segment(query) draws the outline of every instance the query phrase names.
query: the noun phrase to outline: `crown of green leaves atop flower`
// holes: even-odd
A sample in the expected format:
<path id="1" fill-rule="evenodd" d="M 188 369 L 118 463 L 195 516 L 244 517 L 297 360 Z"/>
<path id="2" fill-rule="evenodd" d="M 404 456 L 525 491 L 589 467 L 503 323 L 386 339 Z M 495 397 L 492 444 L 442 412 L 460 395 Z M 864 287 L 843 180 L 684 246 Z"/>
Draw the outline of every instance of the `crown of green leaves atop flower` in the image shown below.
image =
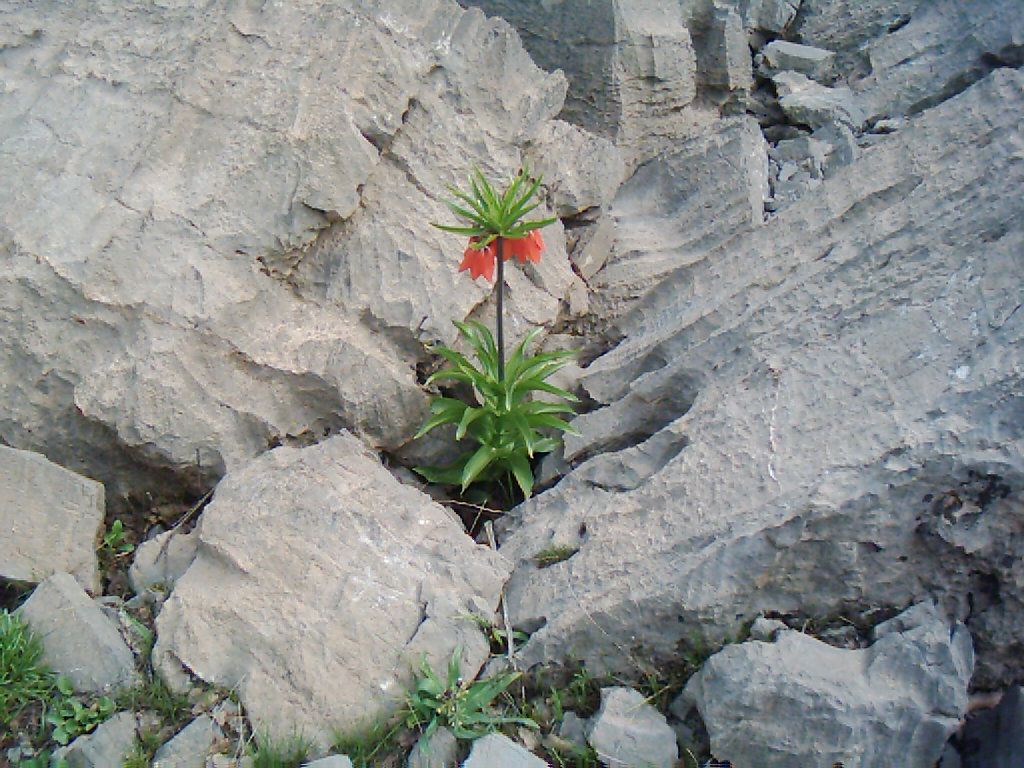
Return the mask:
<path id="1" fill-rule="evenodd" d="M 497 237 L 511 239 L 522 238 L 531 231 L 551 224 L 556 218 L 522 221 L 523 217 L 542 203 L 532 200 L 541 183 L 541 176 L 531 181 L 525 165 L 514 177 L 503 194 L 499 194 L 478 169 L 474 168 L 468 177 L 471 193 L 465 193 L 452 186 L 447 188 L 461 203 L 444 200 L 445 204 L 456 214 L 470 222 L 469 226 L 452 226 L 432 223 L 441 230 L 476 238 L 471 246 L 478 249 L 486 248 Z"/>

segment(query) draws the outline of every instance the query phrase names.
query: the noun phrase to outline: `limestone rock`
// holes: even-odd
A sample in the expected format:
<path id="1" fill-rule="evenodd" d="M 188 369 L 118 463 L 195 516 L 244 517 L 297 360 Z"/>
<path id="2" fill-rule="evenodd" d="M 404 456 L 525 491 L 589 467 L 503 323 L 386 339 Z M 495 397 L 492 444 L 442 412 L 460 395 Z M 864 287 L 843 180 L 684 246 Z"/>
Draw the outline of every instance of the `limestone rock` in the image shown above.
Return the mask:
<path id="1" fill-rule="evenodd" d="M 838 650 L 796 630 L 781 631 L 774 643 L 754 641 L 728 647 L 711 657 L 688 684 L 683 697 L 696 704 L 710 736 L 712 753 L 720 760 L 743 761 L 764 768 L 782 768 L 798 764 L 813 765 L 883 765 L 899 754 L 900 764 L 912 768 L 932 768 L 950 735 L 956 730 L 967 703 L 967 687 L 974 664 L 970 635 L 964 626 L 943 621 L 932 604 L 922 604 L 901 615 L 897 626 L 879 625 L 877 641 L 866 650 Z"/>
<path id="2" fill-rule="evenodd" d="M 616 687 L 601 689 L 601 706 L 593 721 L 588 740 L 596 752 L 602 764 L 611 768 L 632 768 L 636 766 L 648 766 L 652 768 L 673 768 L 678 757 L 678 750 L 675 733 L 668 725 L 665 717 L 650 705 L 639 692 L 629 688 Z"/>
<path id="3" fill-rule="evenodd" d="M 352 762 L 347 756 L 341 755 L 330 755 L 325 757 L 303 764 L 303 768 L 352 768 Z"/>
<path id="4" fill-rule="evenodd" d="M 801 4 L 800 0 L 745 0 L 739 4 L 745 7 L 744 16 L 748 27 L 756 30 L 778 34 L 783 33 L 793 21 Z"/>
<path id="5" fill-rule="evenodd" d="M 195 557 L 198 545 L 198 536 L 193 532 L 185 534 L 174 531 L 166 531 L 139 545 L 135 550 L 133 560 L 129 570 L 129 577 L 132 588 L 137 594 L 149 589 L 158 589 L 169 593 L 178 578 L 185 572 Z"/>
<path id="6" fill-rule="evenodd" d="M 196 559 L 180 579 L 158 617 L 154 664 L 177 689 L 187 685 L 187 673 L 236 691 L 257 728 L 280 740 L 300 731 L 323 746 L 330 743 L 332 729 L 350 730 L 398 705 L 410 681 L 411 667 L 424 652 L 437 669 L 443 669 L 456 646 L 463 646 L 463 673 L 470 677 L 487 657 L 487 642 L 466 613 L 492 614 L 509 567 L 501 556 L 472 542 L 449 512 L 412 487 L 398 484 L 381 464 L 352 435 L 342 434 L 305 449 L 277 448 L 224 477 L 197 528 L 200 544 Z"/>
<path id="7" fill-rule="evenodd" d="M 136 746 L 139 723 L 136 714 L 129 712 L 118 712 L 102 723 L 91 733 L 79 737 L 61 751 L 61 755 L 67 762 L 68 768 L 111 768 L 115 766 L 121 766 Z"/>
<path id="8" fill-rule="evenodd" d="M 537 629 L 521 652 L 524 662 L 574 657 L 592 665 L 630 665 L 618 649 L 641 647 L 652 657 L 673 658 L 682 644 L 724 642 L 757 615 L 858 616 L 864 605 L 898 609 L 931 595 L 940 598 L 974 633 L 979 661 L 974 684 L 993 686 L 1022 673 L 1017 644 L 1024 631 L 1024 573 L 1018 551 L 1024 544 L 1024 523 L 1017 511 L 1024 498 L 1024 424 L 1022 420 L 1024 313 L 1018 310 L 1024 279 L 1024 216 L 1021 112 L 1024 108 L 1024 72 L 1001 68 L 958 96 L 922 113 L 822 183 L 811 199 L 781 211 L 751 233 L 708 226 L 706 246 L 664 277 L 615 322 L 623 341 L 586 367 L 580 382 L 596 409 L 573 420 L 581 435 L 566 440 L 566 455 L 577 467 L 556 486 L 517 508 L 506 523 L 501 551 L 516 563 L 507 598 L 513 624 Z M 651 243 L 677 226 L 673 217 L 639 204 L 618 228 L 648 231 Z M 624 185 L 637 200 L 667 198 L 690 183 L 681 173 Z M 572 559 L 539 570 L 532 558 L 551 542 L 579 547 Z"/>
<path id="9" fill-rule="evenodd" d="M 724 245 L 741 233 L 760 226 L 764 217 L 764 201 L 768 196 L 767 146 L 754 119 L 743 117 L 720 121 L 705 136 L 682 143 L 640 167 L 620 189 L 609 211 L 614 222 L 614 244 L 602 268 L 590 277 L 593 310 L 600 323 L 609 324 L 631 307 L 669 273 L 685 268 L 701 255 Z"/>
<path id="10" fill-rule="evenodd" d="M 41 455 L 0 445 L 0 549 L 0 578 L 37 583 L 55 572 L 70 572 L 84 589 L 99 592 L 100 580 L 95 551 L 104 516 L 104 490 L 101 484 L 56 465 Z"/>
<path id="11" fill-rule="evenodd" d="M 415 364 L 425 359 L 424 343 L 455 338 L 450 318 L 463 319 L 486 295 L 455 272 L 463 243 L 428 226 L 450 215 L 441 201 L 473 164 L 499 179 L 521 165 L 521 151 L 561 108 L 566 81 L 533 65 L 510 26 L 444 0 L 261 3 L 191 0 L 169 4 L 127 0 L 98 15 L 90 2 L 0 2 L 0 44 L 6 52 L 0 102 L 0 168 L 8 190 L 0 196 L 0 250 L 7 266 L 0 282 L 0 383 L 8 394 L 0 411 L 0 441 L 42 452 L 61 464 L 107 483 L 109 495 L 178 492 L 185 481 L 203 491 L 227 470 L 276 444 L 318 438 L 344 427 L 376 445 L 399 449 L 426 413 L 427 397 L 416 382 Z M 574 280 L 554 225 L 545 260 L 530 271 L 515 270 L 513 312 L 533 323 L 551 323 Z"/>
<path id="12" fill-rule="evenodd" d="M 779 105 L 791 122 L 800 125 L 805 125 L 813 130 L 833 122 L 838 122 L 856 131 L 864 125 L 867 116 L 858 102 L 858 97 L 851 89 L 844 87 L 829 87 L 818 84 L 800 72 L 787 71 L 776 74 L 771 78 L 779 94 Z"/>
<path id="13" fill-rule="evenodd" d="M 222 731 L 210 716 L 205 714 L 197 717 L 157 750 L 154 756 L 154 766 L 161 768 L 205 768 L 208 756 L 214 749 L 218 741 L 224 737 Z"/>
<path id="14" fill-rule="evenodd" d="M 67 677 L 77 691 L 107 693 L 132 686 L 136 681 L 134 656 L 113 624 L 107 619 L 102 610 L 83 590 L 71 575 L 57 572 L 40 583 L 18 611 L 44 645 L 43 662 L 59 674 Z"/>
<path id="15" fill-rule="evenodd" d="M 767 76 L 784 71 L 795 71 L 815 80 L 820 80 L 829 74 L 835 54 L 828 50 L 776 39 L 764 47 L 762 54 Z"/>
<path id="16" fill-rule="evenodd" d="M 962 768 L 1013 768 L 1024 763 L 1024 690 L 1019 686 L 1011 686 L 996 707 L 990 710 L 978 713 L 965 724 L 962 739 Z"/>
<path id="17" fill-rule="evenodd" d="M 499 733 L 491 733 L 474 741 L 470 755 L 464 763 L 462 768 L 495 768 L 499 765 L 503 768 L 546 768 L 547 764 L 520 745 Z"/>

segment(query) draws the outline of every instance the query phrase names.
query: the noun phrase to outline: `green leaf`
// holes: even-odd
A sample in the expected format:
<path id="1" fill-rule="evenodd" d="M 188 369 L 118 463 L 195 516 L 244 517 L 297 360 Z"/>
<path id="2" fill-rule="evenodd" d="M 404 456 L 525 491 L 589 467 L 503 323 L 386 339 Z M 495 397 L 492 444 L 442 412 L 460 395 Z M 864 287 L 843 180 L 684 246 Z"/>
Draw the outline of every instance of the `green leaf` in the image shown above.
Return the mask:
<path id="1" fill-rule="evenodd" d="M 446 225 L 432 222 L 431 225 L 441 230 L 451 233 L 473 237 L 485 236 L 489 233 L 489 229 L 483 226 L 471 227 L 465 227 Z"/>
<path id="2" fill-rule="evenodd" d="M 528 461 L 522 455 L 514 455 L 507 459 L 517 483 L 523 492 L 525 498 L 530 498 L 534 482 L 534 478 Z"/>
<path id="3" fill-rule="evenodd" d="M 435 414 L 425 422 L 414 437 L 419 438 L 436 427 L 448 423 L 459 423 L 462 418 L 464 410 L 468 407 L 464 402 L 450 398 L 437 398 L 430 405 Z"/>
<path id="4" fill-rule="evenodd" d="M 463 470 L 461 481 L 461 487 L 463 491 L 469 486 L 494 459 L 496 455 L 495 449 L 491 446 L 486 444 L 480 446 L 478 450 L 469 458 Z"/>
<path id="5" fill-rule="evenodd" d="M 452 689 L 456 686 L 460 676 L 460 658 L 463 646 L 459 645 L 454 650 L 448 662 L 447 677 L 447 688 Z"/>
<path id="6" fill-rule="evenodd" d="M 455 436 L 457 440 L 461 440 L 465 435 L 468 428 L 474 421 L 486 414 L 487 411 L 483 408 L 477 408 L 467 407 L 464 412 L 461 419 L 458 424 Z"/>
<path id="7" fill-rule="evenodd" d="M 551 428 L 578 435 L 579 433 L 572 425 L 561 419 L 547 414 L 529 414 L 526 417 L 531 426 Z"/>

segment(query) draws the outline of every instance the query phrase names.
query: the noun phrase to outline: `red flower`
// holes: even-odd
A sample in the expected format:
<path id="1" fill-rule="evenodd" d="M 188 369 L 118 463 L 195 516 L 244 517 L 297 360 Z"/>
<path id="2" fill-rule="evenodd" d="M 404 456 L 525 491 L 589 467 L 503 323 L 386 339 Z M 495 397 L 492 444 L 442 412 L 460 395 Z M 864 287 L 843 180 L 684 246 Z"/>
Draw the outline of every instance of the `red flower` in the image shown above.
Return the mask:
<path id="1" fill-rule="evenodd" d="M 503 254 L 506 260 L 512 256 L 516 257 L 520 263 L 524 264 L 528 261 L 539 264 L 541 254 L 544 248 L 544 243 L 539 229 L 533 229 L 523 238 L 505 239 Z"/>
<path id="2" fill-rule="evenodd" d="M 473 247 L 481 238 L 471 236 L 469 245 L 465 250 L 463 259 L 458 271 L 469 270 L 472 279 L 482 276 L 489 280 L 493 280 L 497 250 L 496 239 L 482 249 Z M 539 230 L 531 230 L 525 237 L 511 239 L 503 237 L 503 261 L 515 257 L 521 263 L 531 262 L 538 263 L 544 247 L 543 239 Z"/>
<path id="3" fill-rule="evenodd" d="M 479 241 L 480 237 L 471 237 L 469 246 L 465 249 L 463 260 L 459 268 L 459 272 L 469 269 L 472 280 L 482 275 L 488 280 L 493 280 L 495 265 L 496 247 L 494 241 L 483 248 L 475 248 L 474 244 Z"/>

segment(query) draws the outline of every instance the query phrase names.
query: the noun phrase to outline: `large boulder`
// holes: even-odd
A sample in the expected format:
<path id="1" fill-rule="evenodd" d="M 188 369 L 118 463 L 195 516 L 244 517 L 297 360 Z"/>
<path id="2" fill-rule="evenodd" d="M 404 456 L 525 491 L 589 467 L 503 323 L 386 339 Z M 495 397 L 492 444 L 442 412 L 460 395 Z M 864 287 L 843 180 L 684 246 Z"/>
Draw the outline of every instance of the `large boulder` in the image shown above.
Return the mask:
<path id="1" fill-rule="evenodd" d="M 428 226 L 451 216 L 441 201 L 474 164 L 496 178 L 510 175 L 522 162 L 521 148 L 539 136 L 563 103 L 565 79 L 536 68 L 507 24 L 446 0 L 258 3 L 194 0 L 172 3 L 118 2 L 98 13 L 90 2 L 0 2 L 0 45 L 4 50 L 0 96 L 0 249 L 6 266 L 0 281 L 0 383 L 7 394 L 0 409 L 0 441 L 33 450 L 107 483 L 112 501 L 148 490 L 173 491 L 186 482 L 202 487 L 269 446 L 348 427 L 375 445 L 395 449 L 406 442 L 426 413 L 427 397 L 417 384 L 415 366 L 425 358 L 424 343 L 455 338 L 451 318 L 461 319 L 487 298 L 487 286 L 472 284 L 455 270 L 464 242 Z M 574 282 L 556 223 L 546 233 L 549 250 L 541 264 L 510 274 L 510 312 L 531 323 L 550 323 Z"/>
<path id="2" fill-rule="evenodd" d="M 56 465 L 39 454 L 0 446 L 0 535 L 0 578 L 36 583 L 56 572 L 71 573 L 82 587 L 96 593 L 100 587 L 100 576 L 97 564 L 96 548 L 104 516 L 104 489 L 101 484 Z"/>
<path id="3" fill-rule="evenodd" d="M 904 768 L 932 768 L 967 708 L 967 691 L 974 660 L 969 631 L 961 624 L 944 621 L 933 604 L 923 603 L 876 627 L 876 640 L 868 649 L 848 650 L 836 648 L 795 630 L 784 630 L 773 643 L 754 641 L 728 647 L 711 657 L 688 683 L 682 699 L 696 706 L 711 738 L 711 749 L 716 758 L 766 768 L 787 768 L 794 765 L 886 765 L 897 759 Z"/>
<path id="4" fill-rule="evenodd" d="M 781 211 L 756 230 L 669 272 L 618 322 L 625 340 L 585 369 L 582 384 L 598 408 L 576 419 L 580 437 L 567 440 L 566 456 L 578 466 L 560 484 L 523 505 L 510 520 L 501 551 L 517 563 L 507 597 L 513 623 L 535 631 L 523 652 L 526 661 L 576 657 L 601 666 L 630 666 L 628 648 L 672 658 L 697 635 L 710 643 L 724 642 L 758 614 L 774 611 L 812 616 L 860 615 L 873 605 L 901 609 L 930 595 L 941 598 L 976 634 L 979 685 L 1023 672 L 1017 643 L 1024 629 L 1024 519 L 1017 513 L 1024 495 L 1023 314 L 1019 306 L 1024 277 L 1024 165 L 1021 161 L 1024 72 L 1002 68 L 865 149 L 858 160 L 824 181 L 812 199 Z M 551 544 L 579 550 L 568 560 L 540 569 L 533 557 Z"/>
<path id="5" fill-rule="evenodd" d="M 157 617 L 154 665 L 175 688 L 187 687 L 190 675 L 236 691 L 257 728 L 280 740 L 300 733 L 324 746 L 331 744 L 332 730 L 358 729 L 401 701 L 421 653 L 442 670 L 457 646 L 463 649 L 462 673 L 469 679 L 487 657 L 488 645 L 469 613 L 491 619 L 509 568 L 503 556 L 473 543 L 449 512 L 412 487 L 400 484 L 352 435 L 342 434 L 306 449 L 284 447 L 273 450 L 223 478 L 198 527 L 199 552 Z"/>

